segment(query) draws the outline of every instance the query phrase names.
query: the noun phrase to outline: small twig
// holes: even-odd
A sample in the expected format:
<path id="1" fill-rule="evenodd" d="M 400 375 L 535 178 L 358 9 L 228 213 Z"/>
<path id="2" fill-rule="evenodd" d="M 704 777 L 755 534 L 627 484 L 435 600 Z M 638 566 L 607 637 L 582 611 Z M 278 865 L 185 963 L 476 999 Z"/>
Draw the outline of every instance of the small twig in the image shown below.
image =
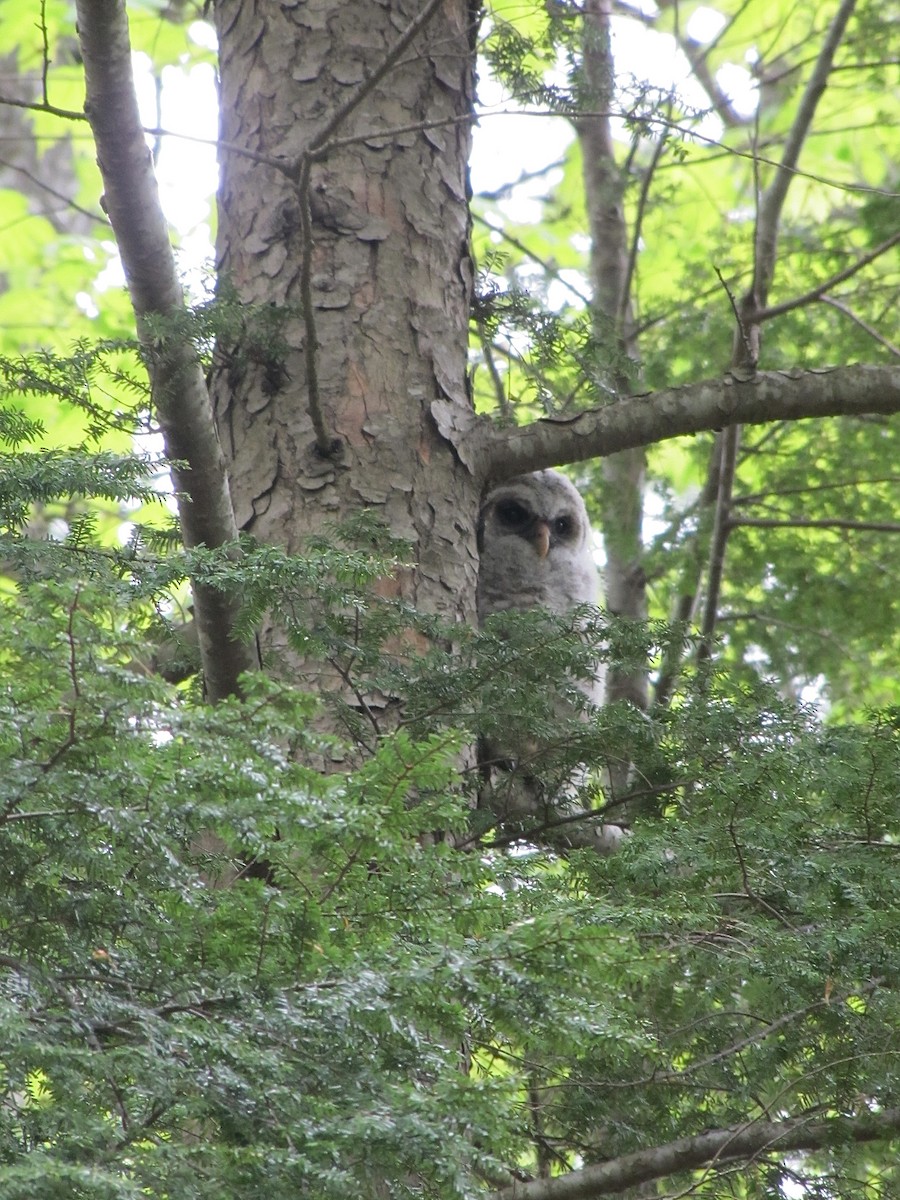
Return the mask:
<path id="1" fill-rule="evenodd" d="M 893 484 L 900 483 L 900 475 L 891 474 L 883 476 L 865 477 L 857 479 L 839 480 L 831 483 L 805 486 L 779 488 L 753 493 L 746 493 L 733 498 L 732 506 L 741 506 L 761 503 L 775 497 L 813 494 L 821 492 L 851 488 L 858 491 L 863 485 Z"/>
<path id="2" fill-rule="evenodd" d="M 76 814 L 80 810 L 74 809 L 62 809 L 58 810 L 48 809 L 23 812 L 5 811 L 0 815 L 0 825 L 17 821 L 51 818 L 58 819 Z"/>
<path id="3" fill-rule="evenodd" d="M 879 331 L 861 318 L 846 305 L 832 297 L 823 294 L 820 298 L 822 302 L 834 308 L 846 316 L 876 341 L 887 349 L 896 357 L 900 357 L 900 348 L 881 335 Z"/>
<path id="4" fill-rule="evenodd" d="M 331 139 L 327 142 L 309 151 L 311 158 L 315 161 L 319 161 L 335 150 L 362 143 L 368 143 L 381 139 L 391 141 L 402 135 L 475 123 L 478 118 L 472 112 L 463 115 L 410 123 L 405 125 L 386 128 L 365 130 L 359 133 Z"/>
<path id="5" fill-rule="evenodd" d="M 821 998 L 802 1008 L 786 1013 L 766 1023 L 764 1027 L 720 1050 L 689 1064 L 681 1071 L 660 1072 L 644 1082 L 662 1083 L 683 1081 L 688 1076 L 724 1060 L 734 1057 L 747 1049 L 764 1041 L 790 1024 L 804 1018 L 832 1004 L 836 1005 L 842 1003 L 851 995 L 867 995 L 875 991 L 884 981 L 876 980 L 863 987 L 855 986 L 845 992 L 832 995 L 828 1000 Z M 743 1016 L 750 1015 L 738 1013 Z"/>
<path id="6" fill-rule="evenodd" d="M 40 7 L 40 26 L 42 38 L 42 100 L 46 106 L 49 102 L 48 80 L 50 60 L 49 39 L 46 18 L 46 0 L 41 0 Z"/>
<path id="7" fill-rule="evenodd" d="M 365 715 L 372 727 L 375 735 L 375 743 L 366 742 L 361 736 L 357 735 L 357 740 L 364 750 L 371 755 L 374 755 L 377 742 L 382 732 L 377 719 L 361 690 L 350 674 L 349 669 L 341 665 L 336 658 L 330 656 L 327 661 L 354 696 L 361 712 Z"/>
<path id="8" fill-rule="evenodd" d="M 512 420 L 512 414 L 510 402 L 493 353 L 492 345 L 483 320 L 478 318 L 476 324 L 482 347 L 483 358 L 492 382 L 499 412 L 503 420 Z"/>
<path id="9" fill-rule="evenodd" d="M 732 292 L 719 267 L 714 265 L 714 270 L 729 300 L 733 312 L 748 364 L 755 367 L 757 361 L 740 308 Z"/>
<path id="10" fill-rule="evenodd" d="M 609 109 L 595 112 L 589 111 L 578 113 L 579 119 L 598 117 L 620 117 L 639 121 L 649 126 L 657 125 L 673 129 L 687 141 L 717 148 L 730 157 L 745 158 L 762 166 L 771 166 L 791 177 L 804 178 L 836 190 L 897 198 L 897 190 L 839 180 L 800 169 L 794 165 L 788 165 L 783 161 L 761 156 L 752 149 L 744 150 L 730 146 L 716 138 L 706 135 L 675 120 L 670 120 L 655 114 L 637 117 L 632 112 Z M 517 116 L 550 117 L 571 120 L 571 115 L 550 110 L 533 109 L 511 114 Z M 479 114 L 480 121 L 493 116 L 511 115 L 506 109 Z"/>
<path id="11" fill-rule="evenodd" d="M 696 306 L 712 297 L 717 295 L 720 290 L 720 283 L 716 284 L 687 296 L 680 295 L 675 302 L 647 317 L 635 326 L 635 336 L 639 339 L 652 328 L 683 312 L 690 306 Z"/>
<path id="12" fill-rule="evenodd" d="M 666 650 L 656 684 L 653 690 L 653 710 L 663 710 L 668 704 L 680 672 L 683 656 L 681 646 L 669 645 Z M 674 626 L 689 626 L 694 616 L 700 584 L 691 592 L 684 592 L 679 596 L 673 621 Z"/>
<path id="13" fill-rule="evenodd" d="M 0 165 L 6 170 L 17 172 L 29 181 L 32 185 L 66 206 L 66 208 L 108 229 L 109 223 L 106 217 L 100 213 L 94 212 L 80 205 L 70 197 L 52 187 L 32 172 L 20 165 L 0 157 Z"/>
<path id="14" fill-rule="evenodd" d="M 644 216 L 648 202 L 650 186 L 667 143 L 667 131 L 663 131 L 655 143 L 650 163 L 643 175 L 629 249 L 628 258 L 618 310 L 616 314 L 616 328 L 624 329 L 631 297 Z M 667 105 L 671 108 L 671 94 Z"/>
<path id="15" fill-rule="evenodd" d="M 497 226 L 479 214 L 472 213 L 473 220 L 492 232 L 497 234 L 511 246 L 523 253 L 526 257 L 536 264 L 550 277 L 564 286 L 586 307 L 590 304 L 590 298 L 562 276 L 559 269 L 533 251 L 519 239 L 509 233 L 503 228 Z"/>
<path id="16" fill-rule="evenodd" d="M 300 208 L 301 259 L 300 286 L 301 306 L 305 328 L 304 351 L 307 381 L 307 405 L 313 426 L 316 452 L 323 458 L 332 458 L 340 448 L 342 442 L 329 433 L 323 415 L 317 363 L 318 342 L 315 309 L 312 292 L 313 226 L 310 196 L 312 163 L 330 151 L 332 136 L 385 76 L 442 4 L 444 0 L 430 0 L 383 57 L 378 65 L 363 81 L 347 101 L 335 110 L 325 124 L 312 138 L 301 157 L 284 172 L 295 178 Z"/>
<path id="17" fill-rule="evenodd" d="M 69 675 L 73 694 L 76 700 L 80 699 L 81 695 L 77 665 L 76 639 L 74 629 L 75 614 L 79 606 L 80 588 L 78 588 L 69 608 L 66 633 L 69 650 Z"/>
<path id="18" fill-rule="evenodd" d="M 493 191 L 482 191 L 478 193 L 479 198 L 487 202 L 497 202 L 508 197 L 520 186 L 531 181 L 545 177 L 550 171 L 563 169 L 566 159 L 559 159 L 535 170 L 522 170 L 516 179 L 508 182 Z"/>
<path id="19" fill-rule="evenodd" d="M 271 898 L 265 902 L 263 910 L 258 949 L 255 967 L 255 978 L 257 985 L 261 977 L 265 950 L 267 944 L 271 905 Z"/>
<path id="20" fill-rule="evenodd" d="M 858 521 L 839 519 L 817 519 L 795 518 L 786 519 L 764 518 L 733 518 L 728 522 L 732 529 L 741 527 L 776 528 L 797 528 L 830 529 L 892 533 L 900 533 L 900 523 Z"/>
<path id="21" fill-rule="evenodd" d="M 819 300 L 841 307 L 839 303 L 824 295 L 838 284 L 846 280 L 900 242 L 899 231 L 860 257 L 852 264 L 803 294 L 787 301 L 752 312 L 749 317 L 755 324 L 769 320 Z M 879 336 L 869 326 L 862 326 L 869 332 L 900 356 L 900 351 Z"/>
<path id="22" fill-rule="evenodd" d="M 746 897 L 771 916 L 784 927 L 793 932 L 795 931 L 794 925 L 770 903 L 756 893 L 751 884 L 745 858 L 736 832 L 733 814 L 729 822 L 729 837 L 737 858 Z"/>

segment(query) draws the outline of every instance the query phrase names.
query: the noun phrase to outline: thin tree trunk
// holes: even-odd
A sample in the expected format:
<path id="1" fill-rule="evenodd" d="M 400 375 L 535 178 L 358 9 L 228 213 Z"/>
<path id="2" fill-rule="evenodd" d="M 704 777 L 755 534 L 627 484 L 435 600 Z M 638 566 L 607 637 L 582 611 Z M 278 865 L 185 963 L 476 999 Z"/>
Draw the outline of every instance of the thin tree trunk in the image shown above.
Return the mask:
<path id="1" fill-rule="evenodd" d="M 610 40 L 611 0 L 588 0 L 584 7 L 583 67 L 591 114 L 575 122 L 580 140 L 591 237 L 591 273 L 595 337 L 607 347 L 612 362 L 608 381 L 616 395 L 622 398 L 632 392 L 638 354 L 629 290 L 628 232 L 624 212 L 624 179 L 616 159 L 609 114 L 613 109 L 614 69 Z M 605 457 L 603 464 L 603 533 L 606 555 L 606 604 L 611 613 L 636 621 L 645 620 L 647 613 L 642 537 L 646 453 L 640 446 Z M 607 681 L 607 700 L 627 699 L 643 710 L 647 703 L 647 676 L 644 670 L 611 670 Z"/>
<path id="2" fill-rule="evenodd" d="M 150 373 L 154 403 L 167 455 L 173 462 L 172 474 L 185 546 L 217 548 L 235 542 L 237 535 L 225 467 L 199 357 L 183 328 L 184 300 L 135 97 L 127 19 L 123 0 L 77 0 L 78 26 L 86 79 L 86 111 L 92 127 L 105 188 L 104 205 L 115 232 Z M 217 700 L 237 691 L 239 675 L 257 666 L 256 648 L 233 637 L 238 605 L 219 590 L 195 582 L 192 591 L 205 682 L 210 699 Z"/>

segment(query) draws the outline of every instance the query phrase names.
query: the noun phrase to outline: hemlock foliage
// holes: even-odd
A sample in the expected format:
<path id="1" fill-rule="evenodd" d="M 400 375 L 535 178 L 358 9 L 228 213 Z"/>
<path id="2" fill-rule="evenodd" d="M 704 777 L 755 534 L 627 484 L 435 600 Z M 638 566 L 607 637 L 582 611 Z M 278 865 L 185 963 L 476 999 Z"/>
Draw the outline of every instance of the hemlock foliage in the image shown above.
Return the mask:
<path id="1" fill-rule="evenodd" d="M 713 659 L 693 654 L 711 541 L 713 433 L 663 442 L 650 450 L 639 574 L 651 619 L 518 614 L 476 630 L 412 609 L 384 586 L 410 566 L 411 549 L 369 511 L 322 527 L 298 555 L 246 538 L 226 551 L 181 548 L 144 370 L 149 348 L 185 336 L 203 361 L 239 378 L 262 367 L 268 397 L 300 385 L 283 366 L 303 306 L 248 303 L 226 278 L 191 312 L 145 319 L 148 342 L 136 351 L 125 295 L 97 281 L 114 253 L 96 202 L 102 188 L 83 129 L 40 103 L 79 110 L 84 87 L 69 4 L 8 2 L 0 35 L 8 95 L 24 88 L 37 110 L 0 106 L 8 142 L 35 153 L 0 165 L 0 229 L 17 237 L 0 292 L 0 1200 L 503 1198 L 645 1152 L 642 1194 L 756 1200 L 887 1200 L 900 1194 L 900 873 L 896 434 L 883 418 L 773 423 L 746 429 L 737 456 Z M 579 140 L 560 138 L 557 161 L 473 200 L 472 394 L 477 410 L 511 429 L 545 415 L 562 420 L 614 398 L 623 377 L 641 392 L 723 373 L 734 333 L 733 302 L 750 283 L 759 195 L 770 185 L 834 5 L 726 2 L 720 34 L 692 35 L 698 5 L 618 6 L 616 15 L 673 40 L 707 97 L 619 69 L 614 149 L 632 259 L 626 301 L 614 317 L 591 311 L 587 208 Z M 824 292 L 765 321 L 763 368 L 786 369 L 895 359 L 896 261 L 887 253 L 857 265 L 896 234 L 896 123 L 889 107 L 891 17 L 879 2 L 859 2 L 781 214 L 771 304 Z M 492 2 L 480 27 L 482 63 L 513 100 L 567 124 L 597 105 L 581 74 L 585 13 L 605 6 Z M 597 821 L 626 819 L 631 833 L 611 858 L 572 848 L 531 819 L 500 825 L 476 803 L 481 780 L 468 749 L 509 732 L 537 748 L 529 769 L 553 786 L 588 764 L 578 791 Z M 189 580 L 240 600 L 239 637 L 275 626 L 301 670 L 287 683 L 275 649 L 232 699 L 206 704 L 189 634 Z M 170 83 L 211 62 L 182 5 L 129 4 L 132 44 Z M 653 1170 L 652 1154 L 686 1138 L 789 1120 L 833 1130 L 799 1151 L 764 1142 L 735 1161 L 727 1140 L 702 1162 Z M 602 659 L 611 670 L 665 677 L 664 699 L 646 715 L 617 702 L 582 720 L 583 695 L 571 683 Z M 581 464 L 578 482 L 611 535 L 617 508 L 596 464 Z M 757 90 L 758 112 L 738 112 L 712 82 L 734 69 Z M 604 810 L 603 775 L 634 763 L 623 802 Z M 630 304 L 640 364 L 623 347 Z M 615 1184 L 580 1195 L 637 1194 Z"/>
<path id="2" fill-rule="evenodd" d="M 460 651 L 389 663 L 384 639 L 414 616 L 370 597 L 370 583 L 396 560 L 324 542 L 301 561 L 252 545 L 238 564 L 206 553 L 191 560 L 77 544 L 28 542 L 7 528 L 19 586 L 4 602 L 0 793 L 2 968 L 0 1197 L 265 1196 L 273 1191 L 327 1197 L 392 1195 L 474 1196 L 508 1181 L 505 1164 L 570 1168 L 764 1114 L 847 1114 L 896 1105 L 900 1080 L 894 1033 L 900 1020 L 896 786 L 900 765 L 900 713 L 830 728 L 762 683 L 736 687 L 713 675 L 686 689 L 653 736 L 668 775 L 656 794 L 656 811 L 612 859 L 576 851 L 563 860 L 523 843 L 516 855 L 472 841 L 461 851 L 433 830 L 465 838 L 472 821 L 456 752 L 483 722 L 523 719 L 496 678 L 527 643 L 547 647 L 546 628 L 476 636 Z M 151 603 L 188 568 L 241 585 L 255 613 L 268 601 L 298 641 L 304 636 L 409 699 L 409 721 L 372 739 L 362 762 L 352 720 L 345 739 L 317 732 L 318 700 L 259 675 L 247 679 L 245 698 L 208 707 L 192 685 L 170 686 L 142 668 Z M 790 1178 L 825 1196 L 835 1171 L 891 1193 L 890 1154 L 849 1146 L 826 1156 L 760 1154 L 736 1194 L 771 1196 Z M 538 670 L 564 669 L 579 646 L 564 631 Z M 722 1196 L 723 1176 L 680 1178 L 699 1195 Z M 317 769 L 325 758 L 358 765 L 332 774 Z M 87 457 L 82 468 L 103 492 L 106 478 Z M 582 739 L 620 737 L 601 723 Z"/>

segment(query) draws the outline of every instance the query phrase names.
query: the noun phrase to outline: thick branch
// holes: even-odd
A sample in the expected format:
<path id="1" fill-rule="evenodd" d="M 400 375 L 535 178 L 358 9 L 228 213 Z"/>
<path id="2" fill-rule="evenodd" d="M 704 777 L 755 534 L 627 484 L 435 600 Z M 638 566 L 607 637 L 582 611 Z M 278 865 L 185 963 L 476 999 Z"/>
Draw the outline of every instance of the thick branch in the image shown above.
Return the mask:
<path id="1" fill-rule="evenodd" d="M 760 372 L 746 381 L 734 375 L 628 398 L 564 421 L 544 419 L 515 430 L 500 430 L 480 422 L 471 430 L 459 435 L 459 450 L 468 460 L 475 460 L 484 478 L 493 481 L 544 468 L 609 455 L 628 448 L 648 445 L 674 437 L 714 430 L 733 423 L 754 423 L 834 416 L 858 416 L 872 413 L 891 414 L 900 411 L 900 366 L 859 365 L 822 370 Z"/>
<path id="2" fill-rule="evenodd" d="M 779 1122 L 759 1122 L 684 1138 L 650 1149 L 623 1156 L 551 1179 L 538 1179 L 523 1183 L 516 1183 L 493 1194 L 492 1200 L 588 1200 L 646 1182 L 662 1179 L 677 1172 L 753 1158 L 769 1153 L 819 1149 L 848 1142 L 863 1143 L 890 1136 L 900 1130 L 900 1109 L 889 1109 L 882 1112 L 855 1117 L 841 1117 L 825 1120 L 812 1120 L 801 1117 Z"/>
<path id="3" fill-rule="evenodd" d="M 237 535 L 225 465 L 199 358 L 188 336 L 177 327 L 185 306 L 149 152 L 140 122 L 133 81 L 127 20 L 123 0 L 77 0 L 77 18 L 86 79 L 85 109 L 93 131 L 105 190 L 104 205 L 115 233 L 152 382 L 153 394 L 167 456 L 177 464 L 172 471 L 185 545 L 216 547 L 236 541 Z M 194 585 L 194 601 L 205 679 L 212 700 L 235 692 L 239 673 L 256 667 L 255 651 L 231 638 L 237 607 L 219 592 L 207 587 Z M 170 323 L 161 332 L 159 318 Z"/>

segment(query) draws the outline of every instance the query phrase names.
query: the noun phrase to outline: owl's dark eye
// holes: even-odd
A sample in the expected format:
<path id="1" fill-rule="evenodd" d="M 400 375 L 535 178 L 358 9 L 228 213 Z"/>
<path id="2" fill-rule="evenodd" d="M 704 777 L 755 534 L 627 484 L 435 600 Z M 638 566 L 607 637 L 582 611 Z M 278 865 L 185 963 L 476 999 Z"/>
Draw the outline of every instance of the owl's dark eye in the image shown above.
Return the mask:
<path id="1" fill-rule="evenodd" d="M 574 531 L 574 522 L 571 516 L 566 515 L 556 518 L 553 522 L 553 528 L 554 534 L 563 539 L 571 537 Z"/>
<path id="2" fill-rule="evenodd" d="M 514 500 L 504 500 L 497 504 L 496 512 L 500 522 L 509 528 L 515 530 L 523 528 L 531 519 L 531 514 L 523 505 Z"/>

